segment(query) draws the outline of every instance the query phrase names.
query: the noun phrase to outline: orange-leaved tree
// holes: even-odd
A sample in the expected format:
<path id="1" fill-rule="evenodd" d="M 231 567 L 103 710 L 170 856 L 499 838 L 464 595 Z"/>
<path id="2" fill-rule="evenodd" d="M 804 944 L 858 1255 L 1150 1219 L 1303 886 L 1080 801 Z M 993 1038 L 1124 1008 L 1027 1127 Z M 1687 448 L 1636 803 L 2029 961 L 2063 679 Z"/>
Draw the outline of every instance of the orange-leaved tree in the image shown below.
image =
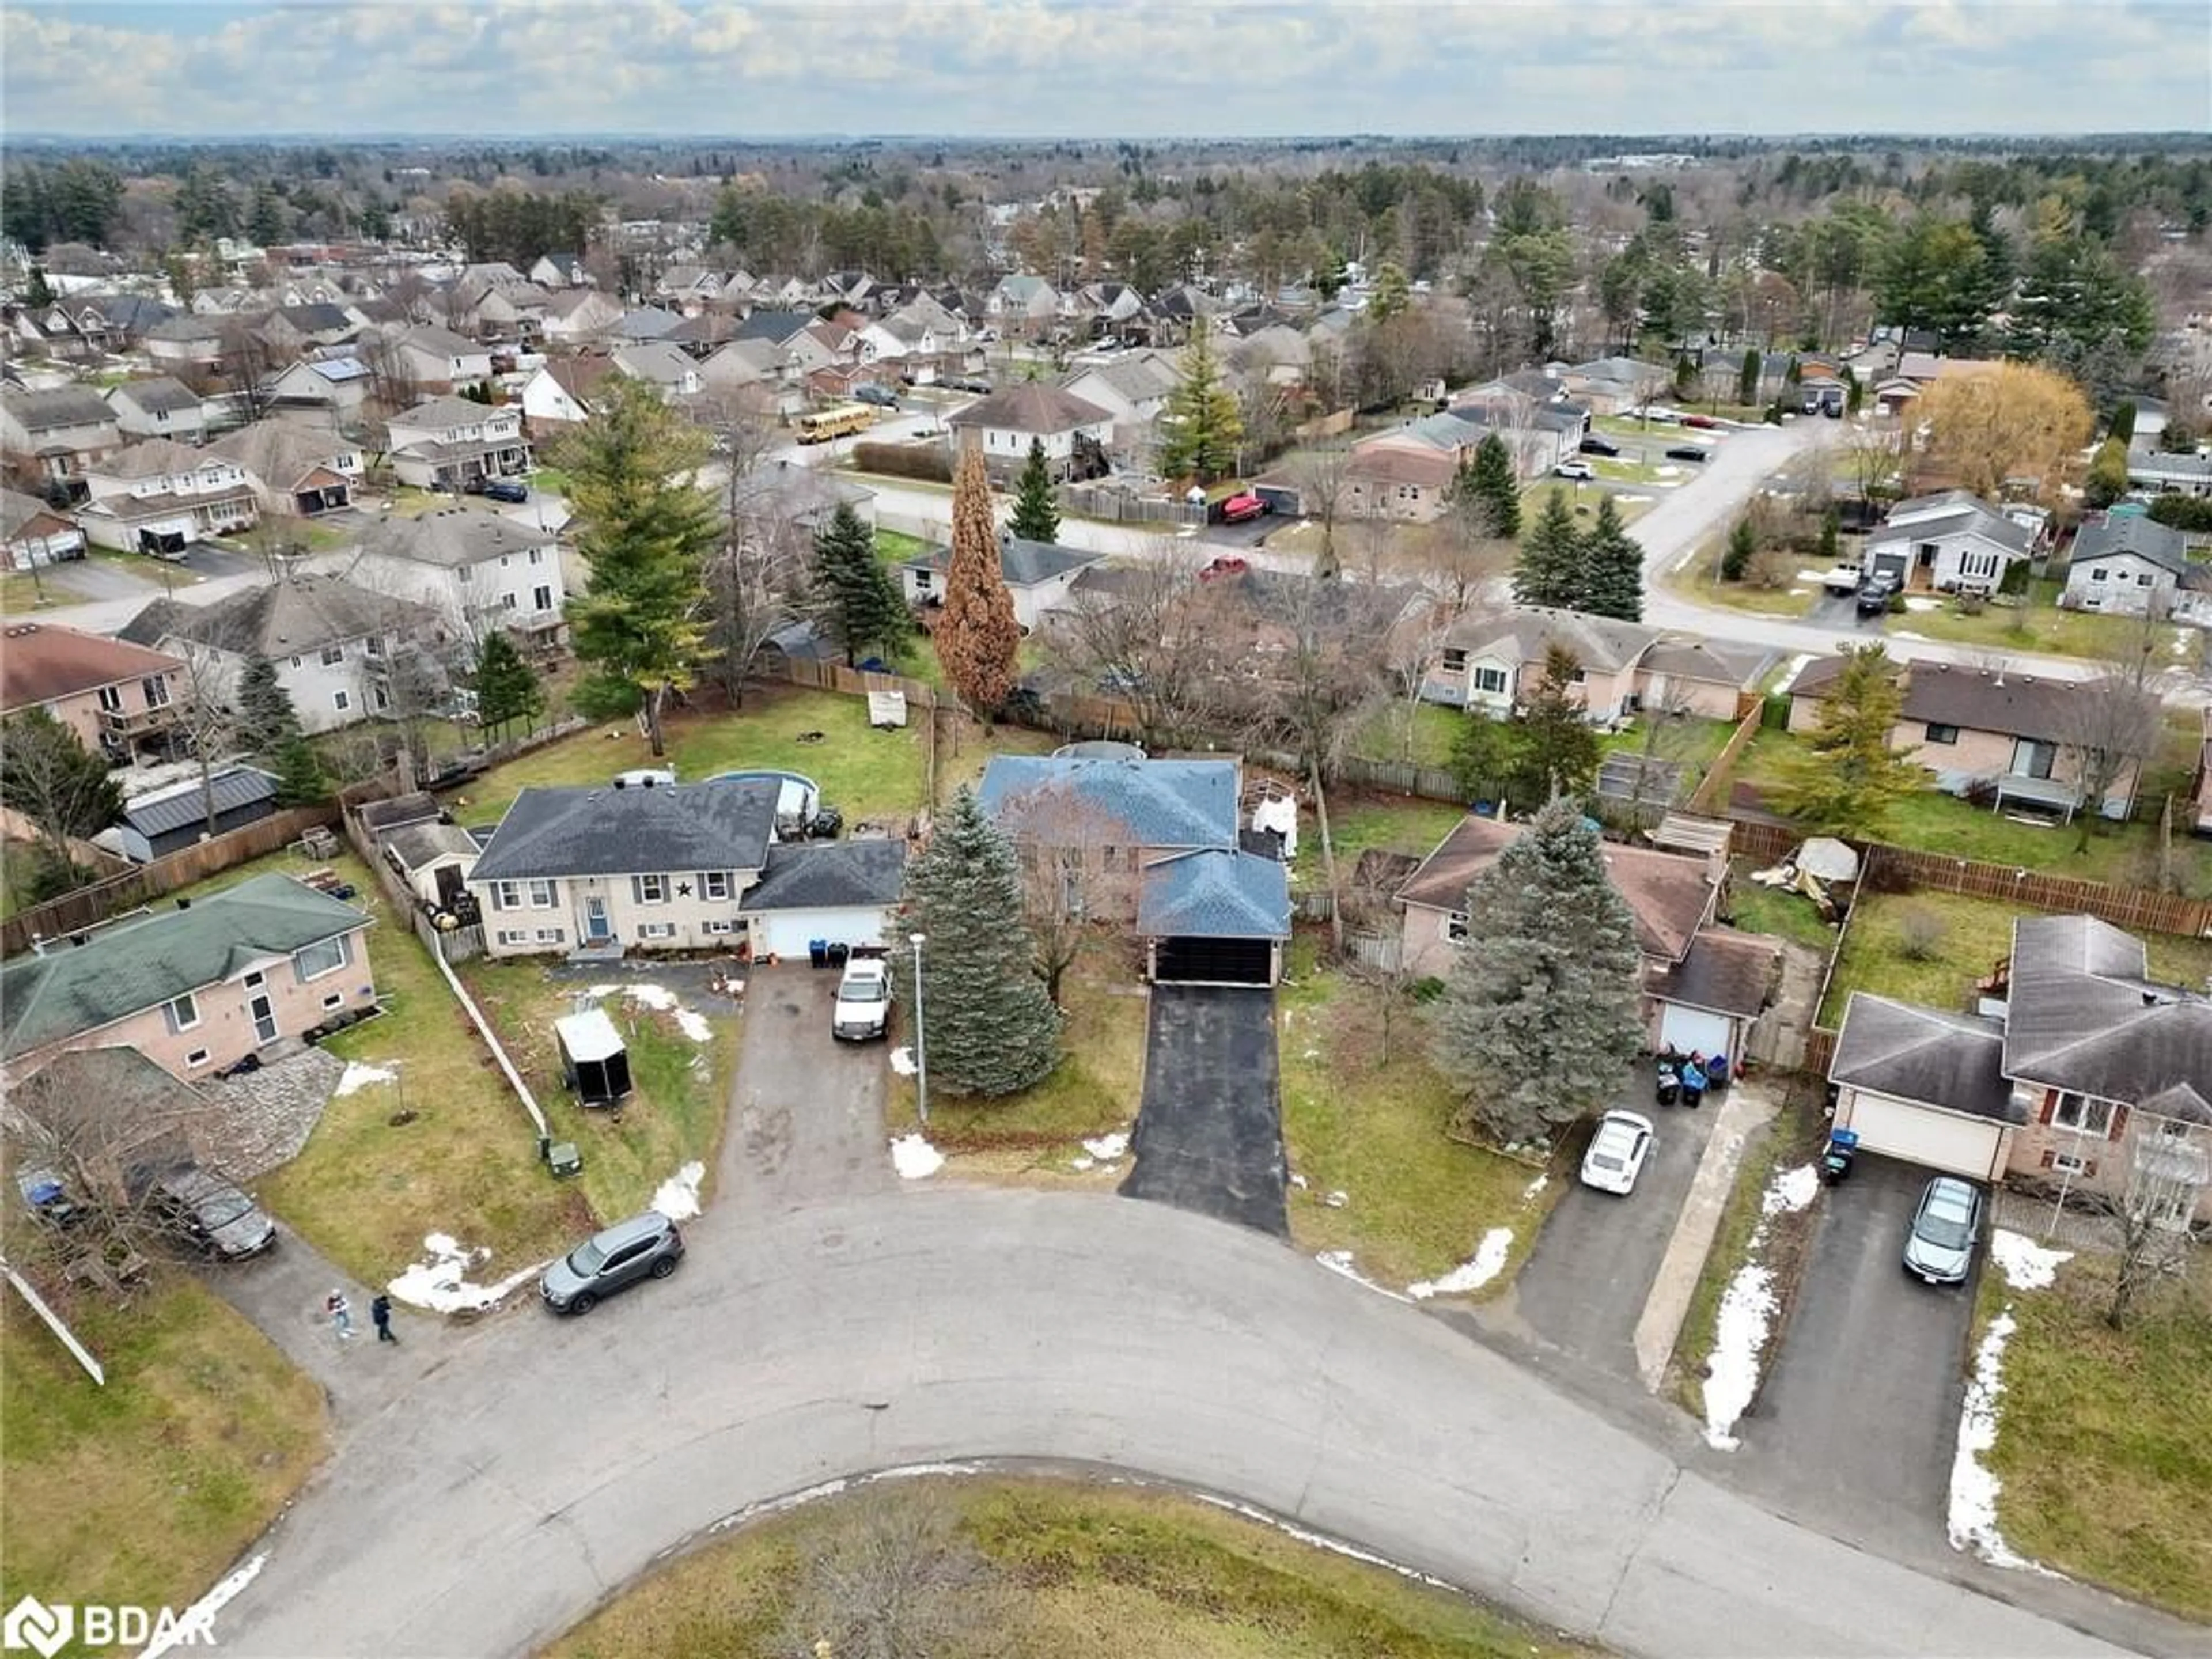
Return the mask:
<path id="1" fill-rule="evenodd" d="M 1004 575 L 985 461 L 979 449 L 963 450 L 955 471 L 951 551 L 945 602 L 933 634 L 936 649 L 949 683 L 973 714 L 988 720 L 1002 706 L 1013 689 L 1021 633 Z"/>

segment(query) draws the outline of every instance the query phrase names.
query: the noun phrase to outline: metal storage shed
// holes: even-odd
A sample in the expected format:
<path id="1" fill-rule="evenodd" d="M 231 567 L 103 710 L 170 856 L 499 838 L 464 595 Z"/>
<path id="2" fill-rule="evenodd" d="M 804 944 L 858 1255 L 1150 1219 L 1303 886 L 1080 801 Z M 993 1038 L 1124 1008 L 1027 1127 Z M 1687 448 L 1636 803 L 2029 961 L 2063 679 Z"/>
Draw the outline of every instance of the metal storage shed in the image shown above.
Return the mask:
<path id="1" fill-rule="evenodd" d="M 629 1061 L 622 1037 L 605 1009 L 593 1007 L 557 1019 L 554 1024 L 566 1082 L 584 1105 L 614 1105 L 632 1092 Z"/>

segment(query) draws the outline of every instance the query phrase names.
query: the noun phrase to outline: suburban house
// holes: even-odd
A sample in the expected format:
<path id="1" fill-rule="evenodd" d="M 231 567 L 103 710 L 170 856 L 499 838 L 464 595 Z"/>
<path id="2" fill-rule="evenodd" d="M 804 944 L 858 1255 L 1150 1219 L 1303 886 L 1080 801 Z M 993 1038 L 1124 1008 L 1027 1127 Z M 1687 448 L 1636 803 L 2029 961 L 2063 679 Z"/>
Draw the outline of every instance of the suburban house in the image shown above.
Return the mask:
<path id="1" fill-rule="evenodd" d="M 1460 463 L 1456 452 L 1420 445 L 1370 441 L 1356 448 L 1345 465 L 1342 509 L 1347 517 L 1426 523 L 1441 517 Z"/>
<path id="2" fill-rule="evenodd" d="M 879 946 L 896 941 L 896 915 L 903 896 L 907 845 L 904 840 L 880 837 L 825 843 L 770 844 L 759 880 L 744 891 L 739 906 L 752 958 L 806 958 L 816 941 L 847 947 Z"/>
<path id="3" fill-rule="evenodd" d="M 120 431 L 130 437 L 166 437 L 185 442 L 198 442 L 206 434 L 207 419 L 200 397 L 173 378 L 160 376 L 150 379 L 130 381 L 112 389 L 106 398 Z"/>
<path id="4" fill-rule="evenodd" d="M 150 604 L 119 631 L 124 641 L 186 653 L 203 666 L 208 694 L 229 702 L 246 663 L 256 655 L 269 658 L 307 733 L 340 728 L 390 708 L 392 664 L 400 652 L 440 641 L 445 620 L 428 607 L 368 590 L 330 575 L 295 574 L 273 582 L 251 586 L 202 606 L 165 599 Z"/>
<path id="5" fill-rule="evenodd" d="M 8 1090 L 9 1130 L 27 1135 L 38 1157 L 65 1162 L 69 1176 L 88 1191 L 129 1198 L 139 1171 L 192 1162 L 245 1180 L 248 1171 L 235 1161 L 222 1112 L 206 1097 L 132 1048 L 116 1044 L 61 1052 Z"/>
<path id="6" fill-rule="evenodd" d="M 2159 493 L 2174 493 L 2197 497 L 2212 495 L 2212 458 L 2202 453 L 2183 454 L 2132 450 L 2128 458 L 2128 480 L 2132 488 Z"/>
<path id="7" fill-rule="evenodd" d="M 2038 549 L 2038 532 L 1964 490 L 1950 490 L 1898 502 L 1869 538 L 1862 560 L 1866 575 L 1893 577 L 1910 592 L 1990 593 L 1996 590 L 2013 565 L 2029 560 Z"/>
<path id="8" fill-rule="evenodd" d="M 1014 615 L 1025 634 L 1040 625 L 1047 611 L 1066 604 L 1071 586 L 1081 571 L 1105 560 L 1103 553 L 1022 539 L 1002 529 L 1000 537 L 1000 564 L 1012 599 Z M 902 562 L 900 569 L 903 591 L 909 604 L 933 607 L 943 604 L 951 550 L 939 544 L 921 556 Z"/>
<path id="9" fill-rule="evenodd" d="M 1052 285 L 1042 277 L 1021 272 L 1005 276 L 985 299 L 985 313 L 1001 328 L 1026 335 L 1039 332 L 1059 314 L 1060 298 Z"/>
<path id="10" fill-rule="evenodd" d="M 148 329 L 143 337 L 143 348 L 151 362 L 162 369 L 198 374 L 211 373 L 219 368 L 235 330 L 244 330 L 245 319 L 235 313 L 203 314 L 196 312 L 177 314 Z"/>
<path id="11" fill-rule="evenodd" d="M 1539 607 L 1515 607 L 1503 613 L 1466 617 L 1448 630 L 1420 693 L 1425 701 L 1504 716 L 1521 704 L 1540 675 L 1548 653 L 1554 645 L 1568 650 L 1577 664 L 1577 694 L 1594 722 L 1610 725 L 1643 710 L 1668 711 L 1717 720 L 1739 720 L 1770 658 L 1765 653 L 1737 652 L 1636 623 Z"/>
<path id="12" fill-rule="evenodd" d="M 282 874 L 259 875 L 211 896 L 178 902 L 175 908 L 130 916 L 83 934 L 46 943 L 0 966 L 0 1076 L 15 1084 L 63 1052 L 113 1046 L 130 1047 L 183 1080 L 210 1075 L 346 1013 L 374 1007 L 376 996 L 365 934 L 371 919 L 362 911 Z"/>
<path id="13" fill-rule="evenodd" d="M 416 404 L 390 419 L 388 448 L 392 470 L 401 482 L 424 489 L 459 491 L 474 479 L 520 475 L 532 466 L 530 448 L 523 435 L 520 412 L 510 407 L 493 407 L 453 397 L 439 397 Z"/>
<path id="14" fill-rule="evenodd" d="M 1113 423 L 1112 446 L 1118 454 L 1136 455 L 1151 439 L 1155 425 L 1182 379 L 1181 371 L 1172 356 L 1158 351 L 1142 350 L 1122 354 L 1103 363 L 1079 370 L 1062 380 L 1062 388 L 1074 397 L 1106 411 Z"/>
<path id="15" fill-rule="evenodd" d="M 1013 839 L 1030 880 L 1062 883 L 1054 901 L 1090 917 L 1133 927 L 1146 951 L 1147 977 L 1155 983 L 1273 986 L 1279 981 L 1291 928 L 1286 871 L 1279 859 L 1243 850 L 1239 835 L 1241 768 L 1234 759 L 1168 760 L 1002 756 L 991 758 L 978 791 L 979 805 Z"/>
<path id="16" fill-rule="evenodd" d="M 1495 433 L 1506 446 L 1522 478 L 1547 476 L 1559 463 L 1576 455 L 1589 426 L 1590 412 L 1585 406 L 1565 399 L 1548 381 L 1541 396 L 1509 380 L 1493 382 L 1454 397 L 1447 415 L 1486 436 Z"/>
<path id="17" fill-rule="evenodd" d="M 678 346 L 665 341 L 629 343 L 617 348 L 611 355 L 611 362 L 617 371 L 653 386 L 665 399 L 674 402 L 696 397 L 703 387 L 699 362 Z"/>
<path id="18" fill-rule="evenodd" d="M 2165 985 L 2150 977 L 2144 943 L 2112 925 L 2087 915 L 2022 915 L 2014 921 L 2011 955 L 1984 991 L 1980 1013 L 1954 1013 L 1853 993 L 1828 1074 L 1837 1091 L 1835 1124 L 1858 1131 L 1863 1148 L 1986 1182 L 2003 1176 L 2117 1200 L 2146 1165 L 2167 1176 L 2155 1220 L 2177 1229 L 2212 1217 L 2212 999 L 2203 988 Z"/>
<path id="19" fill-rule="evenodd" d="M 83 495 L 82 477 L 89 467 L 111 455 L 123 442 L 113 410 L 98 393 L 85 386 L 67 386 L 48 391 L 28 391 L 9 385 L 0 388 L 0 460 L 23 488 L 44 494 L 63 489 L 77 500 Z"/>
<path id="20" fill-rule="evenodd" d="M 1712 924 L 1720 885 L 1712 866 L 1703 858 L 1609 842 L 1602 849 L 1608 878 L 1632 912 L 1643 966 L 1642 987 L 1647 1044 L 1653 1050 L 1743 1056 L 1754 1023 L 1771 1000 L 1780 979 L 1780 951 L 1775 941 Z M 1474 934 L 1467 899 L 1471 884 L 1525 829 L 1524 825 L 1470 814 L 1460 822 L 1396 890 L 1393 901 L 1401 913 L 1397 947 L 1402 969 L 1417 976 L 1443 976 Z"/>
<path id="21" fill-rule="evenodd" d="M 226 833 L 272 816 L 278 808 L 279 780 L 267 772 L 248 766 L 226 766 L 212 770 L 204 783 L 195 776 L 127 799 L 114 830 L 102 832 L 101 841 L 112 833 L 126 859 L 145 864 L 190 847 L 209 836 Z"/>
<path id="22" fill-rule="evenodd" d="M 1940 379 L 1968 377 L 1991 372 L 2000 365 L 1991 360 L 1945 358 L 1930 350 L 1906 349 L 1901 351 L 1893 373 L 1875 386 L 1875 410 L 1880 416 L 1895 417 L 1903 413 L 1925 386 Z"/>
<path id="23" fill-rule="evenodd" d="M 362 532 L 358 553 L 345 574 L 366 587 L 406 597 L 438 611 L 453 637 L 474 640 L 495 626 L 544 644 L 557 643 L 563 625 L 564 584 L 555 533 L 475 506 L 457 504 L 416 515 L 382 514 Z"/>
<path id="24" fill-rule="evenodd" d="M 2082 807 L 2079 759 L 2067 742 L 2078 688 L 2070 682 L 1936 662 L 1916 662 L 1902 669 L 1903 707 L 1889 742 L 1933 773 L 1936 787 L 1964 797 L 1987 791 L 1995 807 L 2028 805 L 2069 815 Z M 1805 664 L 1786 690 L 1790 701 L 1788 730 L 1809 731 L 1844 665 L 1841 658 L 1821 658 Z M 2139 782 L 2139 767 L 2130 764 L 2122 770 L 2100 808 L 2106 817 L 2122 821 L 2130 814 Z"/>
<path id="25" fill-rule="evenodd" d="M 605 353 L 583 353 L 571 357 L 550 358 L 534 369 L 524 385 L 519 398 L 526 434 L 532 441 L 541 441 L 555 432 L 583 422 L 592 416 L 594 390 L 616 368 L 613 360 Z M 582 289 L 576 292 L 597 296 L 597 289 Z"/>
<path id="26" fill-rule="evenodd" d="M 1005 479 L 1021 471 L 1033 441 L 1041 443 L 1054 479 L 1094 476 L 1104 467 L 1104 452 L 1114 438 L 1114 418 L 1109 411 L 1065 390 L 1040 382 L 1024 382 L 979 398 L 947 417 L 946 423 L 963 447 L 980 448 L 993 476 Z"/>
<path id="27" fill-rule="evenodd" d="M 40 708 L 75 732 L 88 751 L 129 760 L 143 750 L 163 749 L 179 719 L 179 702 L 189 695 L 182 677 L 186 665 L 174 654 L 50 623 L 10 623 L 0 635 L 0 720 L 32 708 Z"/>
<path id="28" fill-rule="evenodd" d="M 2106 514 L 2085 521 L 2076 532 L 2059 602 L 2063 608 L 2160 617 L 2172 612 L 2182 591 L 2212 587 L 2212 569 L 2190 561 L 2183 533 L 2142 514 Z"/>
<path id="29" fill-rule="evenodd" d="M 714 951 L 736 948 L 743 894 L 762 878 L 775 834 L 781 786 L 772 778 L 665 786 L 526 788 L 508 809 L 468 876 L 468 886 L 480 902 L 487 950 L 494 957 L 557 952 L 617 957 L 627 950 Z"/>
<path id="30" fill-rule="evenodd" d="M 1667 366 L 1623 356 L 1608 356 L 1568 367 L 1559 375 L 1560 383 L 1568 396 L 1595 415 L 1616 416 L 1633 413 L 1668 393 L 1674 382 L 1674 371 Z"/>
<path id="31" fill-rule="evenodd" d="M 541 325 L 542 336 L 549 344 L 577 345 L 607 339 L 617 331 L 624 313 L 620 302 L 592 287 L 573 287 L 550 295 L 544 307 Z"/>
<path id="32" fill-rule="evenodd" d="M 289 418 L 308 416 L 334 430 L 349 428 L 359 420 L 374 379 L 358 357 L 345 356 L 307 360 L 287 366 L 270 384 L 270 394 L 275 410 Z"/>
<path id="33" fill-rule="evenodd" d="M 23 571 L 84 557 L 86 543 L 82 531 L 40 499 L 12 489 L 0 489 L 0 569 Z"/>
<path id="34" fill-rule="evenodd" d="M 263 514 L 311 517 L 348 507 L 364 471 L 363 454 L 357 446 L 335 434 L 277 419 L 264 419 L 238 428 L 211 443 L 205 453 L 233 462 L 242 471 Z"/>
<path id="35" fill-rule="evenodd" d="M 446 396 L 488 380 L 494 373 L 489 347 L 437 325 L 424 325 L 385 332 L 385 338 L 397 368 L 397 378 L 422 395 Z"/>
<path id="36" fill-rule="evenodd" d="M 255 491 L 242 469 L 227 457 L 157 437 L 115 452 L 87 467 L 85 480 L 89 499 L 77 512 L 77 522 L 94 545 L 175 557 L 198 540 L 252 526 L 259 515 Z"/>

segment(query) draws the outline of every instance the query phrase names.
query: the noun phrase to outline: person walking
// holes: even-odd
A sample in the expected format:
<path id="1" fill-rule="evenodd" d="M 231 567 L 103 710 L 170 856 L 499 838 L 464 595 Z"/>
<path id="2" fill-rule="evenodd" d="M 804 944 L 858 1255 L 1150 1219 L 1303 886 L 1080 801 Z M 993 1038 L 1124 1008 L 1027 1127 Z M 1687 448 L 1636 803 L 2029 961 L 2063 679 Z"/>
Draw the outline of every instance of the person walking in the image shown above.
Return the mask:
<path id="1" fill-rule="evenodd" d="M 397 1344 L 398 1340 L 391 1328 L 392 1304 L 388 1295 L 380 1292 L 372 1301 L 370 1313 L 379 1341 Z"/>
<path id="2" fill-rule="evenodd" d="M 349 1303 L 340 1289 L 334 1288 L 326 1300 L 325 1311 L 331 1319 L 336 1334 L 340 1340 L 350 1340 L 352 1334 Z"/>

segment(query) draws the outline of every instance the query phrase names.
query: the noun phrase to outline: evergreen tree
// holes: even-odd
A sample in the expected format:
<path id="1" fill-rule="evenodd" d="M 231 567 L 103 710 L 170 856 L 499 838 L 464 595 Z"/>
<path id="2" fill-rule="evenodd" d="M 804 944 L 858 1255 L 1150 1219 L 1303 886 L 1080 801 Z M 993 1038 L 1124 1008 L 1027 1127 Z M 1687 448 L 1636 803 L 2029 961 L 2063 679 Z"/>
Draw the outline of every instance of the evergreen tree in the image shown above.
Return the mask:
<path id="1" fill-rule="evenodd" d="M 1024 917 L 1020 868 L 1012 841 L 985 816 L 971 788 L 963 786 L 908 872 L 904 898 L 905 929 L 925 934 L 919 1013 L 931 1082 L 954 1094 L 994 1098 L 1032 1087 L 1052 1072 L 1060 1059 L 1061 1018 L 1033 967 L 1031 941 Z M 910 1008 L 917 1005 L 910 957 L 899 951 L 893 956 L 902 993 Z"/>
<path id="2" fill-rule="evenodd" d="M 1023 539 L 1040 543 L 1055 542 L 1061 524 L 1046 457 L 1041 440 L 1033 438 L 1024 469 L 1018 477 L 1010 524 L 1013 535 Z"/>
<path id="3" fill-rule="evenodd" d="M 1515 599 L 1522 605 L 1572 609 L 1576 606 L 1583 589 L 1583 551 L 1564 490 L 1554 489 L 1549 492 L 1534 523 L 1524 529 L 1514 580 Z"/>
<path id="4" fill-rule="evenodd" d="M 2109 436 L 2120 441 L 2124 447 L 2132 443 L 2138 419 L 2138 406 L 2136 399 L 2129 398 L 2121 401 L 2114 409 L 2110 423 Z"/>
<path id="5" fill-rule="evenodd" d="M 1543 667 L 1524 696 L 1517 715 L 1522 768 L 1521 798 L 1542 800 L 1556 795 L 1580 799 L 1593 789 L 1601 753 L 1599 740 L 1583 701 L 1575 693 L 1580 664 L 1567 647 L 1555 643 L 1547 647 Z"/>
<path id="6" fill-rule="evenodd" d="M 1832 503 L 1823 513 L 1818 550 L 1824 563 L 1832 564 L 1840 562 L 1839 512 Z"/>
<path id="7" fill-rule="evenodd" d="M 643 380 L 617 374 L 599 389 L 596 413 L 562 445 L 560 459 L 569 480 L 570 532 L 590 573 L 584 592 L 569 599 L 568 611 L 575 656 L 590 668 L 599 693 L 634 694 L 642 699 L 645 729 L 653 757 L 666 753 L 662 717 L 665 698 L 690 689 L 705 647 L 705 563 L 722 539 L 712 498 L 690 481 L 707 454 L 707 436 Z"/>
<path id="8" fill-rule="evenodd" d="M 1457 954 L 1434 1011 L 1433 1047 L 1438 1064 L 1465 1091 L 1459 1121 L 1502 1141 L 1543 1136 L 1609 1104 L 1623 1085 L 1643 1040 L 1639 1001 L 1640 959 L 1632 915 L 1607 878 L 1600 837 L 1571 803 L 1554 799 L 1471 885 L 1467 898 L 1470 943 Z"/>
<path id="9" fill-rule="evenodd" d="M 32 822 L 53 863 L 52 879 L 76 878 L 68 844 L 70 838 L 88 838 L 113 823 L 122 815 L 123 801 L 119 786 L 112 780 L 106 757 L 86 750 L 74 729 L 35 705 L 0 722 L 0 802 Z"/>
<path id="10" fill-rule="evenodd" d="M 290 740 L 301 734 L 301 726 L 289 692 L 280 683 L 272 660 L 258 654 L 249 658 L 241 672 L 234 696 L 237 714 L 236 740 L 247 753 L 265 757 L 277 756 Z"/>
<path id="11" fill-rule="evenodd" d="M 1889 740 L 1902 711 L 1903 692 L 1895 668 L 1881 644 L 1843 649 L 1844 668 L 1820 708 L 1818 720 L 1802 751 L 1785 757 L 1772 801 L 1777 809 L 1813 833 L 1870 837 L 1879 833 L 1892 805 L 1924 787 L 1927 775 L 1911 758 L 1912 751 L 1893 751 Z"/>
<path id="12" fill-rule="evenodd" d="M 1472 711 L 1454 732 L 1449 765 L 1464 800 L 1496 802 L 1502 811 L 1514 802 L 1529 803 L 1533 798 L 1523 787 L 1530 773 L 1526 732 L 1517 721 Z"/>
<path id="13" fill-rule="evenodd" d="M 988 719 L 1005 702 L 1013 688 L 1021 633 L 1004 575 L 986 465 L 979 448 L 963 451 L 954 480 L 951 551 L 944 607 L 932 637 L 948 682 L 974 714 Z"/>
<path id="14" fill-rule="evenodd" d="M 289 807 L 311 805 L 326 799 L 331 790 L 317 751 L 304 736 L 295 735 L 287 741 L 275 757 L 277 770 L 277 797 L 280 805 Z"/>
<path id="15" fill-rule="evenodd" d="M 1746 579 L 1751 563 L 1758 551 L 1758 536 L 1748 515 L 1739 519 L 1732 529 L 1724 548 L 1721 562 L 1721 575 L 1724 581 L 1737 582 Z"/>
<path id="16" fill-rule="evenodd" d="M 477 701 L 477 717 L 486 727 L 501 733 L 515 722 L 532 722 L 544 708 L 544 696 L 537 674 L 503 629 L 492 629 L 481 641 L 470 679 Z"/>
<path id="17" fill-rule="evenodd" d="M 2100 509 L 2107 507 L 2125 495 L 2129 483 L 2128 451 L 2125 441 L 2116 434 L 2106 439 L 2096 449 L 2087 471 L 2083 497 L 2089 507 Z"/>
<path id="18" fill-rule="evenodd" d="M 1502 438 L 1494 432 L 1486 434 L 1459 468 L 1451 487 L 1453 509 L 1468 516 L 1477 534 L 1501 540 L 1517 540 L 1522 530 L 1519 479 L 1510 454 Z"/>
<path id="19" fill-rule="evenodd" d="M 1194 477 L 1204 483 L 1228 475 L 1236 466 L 1243 434 L 1236 393 L 1225 380 L 1212 347 L 1209 329 L 1203 316 L 1195 319 L 1182 362 L 1182 380 L 1168 398 L 1160 418 L 1160 471 L 1170 477 Z"/>
<path id="20" fill-rule="evenodd" d="M 840 502 L 814 541 L 814 583 L 822 623 L 845 651 L 848 665 L 856 664 L 864 654 L 894 653 L 911 634 L 912 617 L 900 592 L 876 556 L 873 536 L 848 503 Z"/>
<path id="21" fill-rule="evenodd" d="M 1756 348 L 1745 350 L 1739 378 L 1738 401 L 1741 404 L 1750 405 L 1758 403 L 1762 374 L 1761 356 Z"/>
<path id="22" fill-rule="evenodd" d="M 1643 549 L 1628 533 L 1612 495 L 1601 497 L 1595 526 L 1583 541 L 1584 592 L 1577 608 L 1592 614 L 1634 622 L 1640 621 L 1643 609 Z"/>

